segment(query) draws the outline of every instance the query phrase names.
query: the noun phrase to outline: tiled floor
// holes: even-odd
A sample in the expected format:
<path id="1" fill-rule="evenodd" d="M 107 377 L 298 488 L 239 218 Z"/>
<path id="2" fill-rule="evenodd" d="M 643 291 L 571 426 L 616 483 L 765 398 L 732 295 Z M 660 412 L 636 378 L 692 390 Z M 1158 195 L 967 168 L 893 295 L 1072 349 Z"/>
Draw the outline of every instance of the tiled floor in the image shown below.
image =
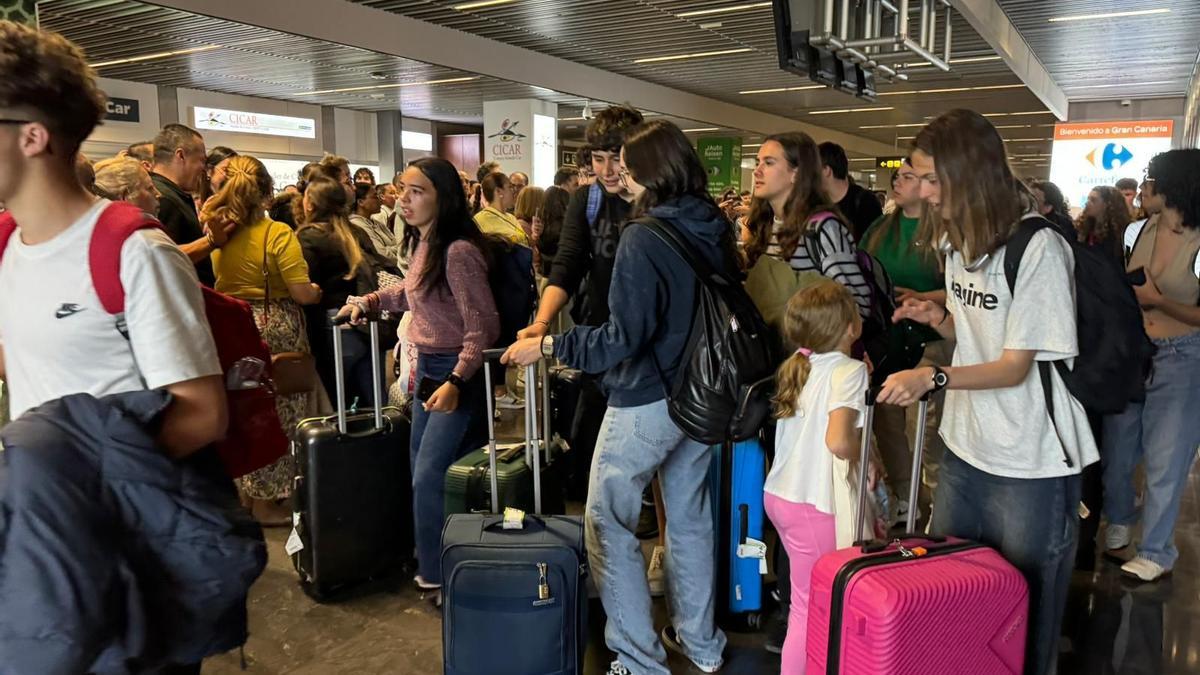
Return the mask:
<path id="1" fill-rule="evenodd" d="M 407 584 L 399 582 L 390 588 L 377 588 L 336 604 L 316 604 L 301 592 L 283 546 L 285 531 L 270 531 L 270 566 L 253 590 L 250 606 L 252 634 L 245 650 L 251 675 L 299 674 L 312 675 L 395 673 L 440 673 L 440 622 L 438 613 Z M 1200 478 L 1194 471 L 1184 501 L 1176 540 L 1182 555 L 1172 577 L 1158 584 L 1132 584 L 1121 578 L 1117 565 L 1101 560 L 1093 574 L 1076 573 L 1067 612 L 1059 675 L 1181 675 L 1200 671 Z M 760 649 L 760 635 L 732 635 L 724 673 L 731 675 L 772 675 L 778 672 L 778 658 Z M 594 603 L 587 675 L 605 673 L 608 656 L 602 646 L 603 621 L 599 603 Z M 242 673 L 237 653 L 207 660 L 203 671 L 209 675 L 237 675 Z M 686 662 L 672 661 L 673 672 L 689 672 Z"/>

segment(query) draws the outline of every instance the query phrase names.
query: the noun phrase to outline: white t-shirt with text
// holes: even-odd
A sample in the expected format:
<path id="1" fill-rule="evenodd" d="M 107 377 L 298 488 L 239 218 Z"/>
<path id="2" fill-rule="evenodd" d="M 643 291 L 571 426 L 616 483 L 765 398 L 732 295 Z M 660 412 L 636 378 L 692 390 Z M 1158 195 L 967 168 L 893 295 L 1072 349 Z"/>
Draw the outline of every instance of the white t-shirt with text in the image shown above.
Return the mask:
<path id="1" fill-rule="evenodd" d="M 952 365 L 957 367 L 998 361 L 1005 349 L 1035 351 L 1035 361 L 1066 360 L 1069 368 L 1078 354 L 1073 254 L 1065 239 L 1047 227 L 1032 236 L 1019 265 L 1014 294 L 1010 292 L 1004 272 L 1005 246 L 996 251 L 975 271 L 965 270 L 961 254 L 952 251 L 946 258 L 947 309 L 953 315 L 957 344 Z M 1058 435 L 1048 413 L 1038 367 L 1034 362 L 1023 382 L 1011 388 L 947 391 L 940 433 L 948 448 L 967 463 L 984 472 L 1010 478 L 1050 478 L 1079 473 L 1083 467 L 1100 459 L 1082 404 L 1072 397 L 1055 369 L 1051 367 L 1051 381 Z M 1068 468 L 1063 455 L 1064 444 L 1075 466 Z"/>
<path id="2" fill-rule="evenodd" d="M 162 230 L 139 230 L 124 243 L 121 253 L 121 282 L 126 294 L 125 316 L 129 340 L 117 330 L 115 318 L 104 310 L 94 289 L 89 266 L 89 242 L 100 214 L 109 202 L 101 200 L 73 225 L 49 241 L 31 247 L 21 241 L 19 229 L 11 239 L 0 266 L 0 341 L 3 347 L 12 418 L 30 409 L 70 394 L 87 393 L 98 396 L 164 386 L 221 373 L 194 265 Z"/>
<path id="3" fill-rule="evenodd" d="M 849 408 L 859 411 L 857 426 L 862 427 L 868 381 L 868 373 L 864 363 L 839 352 L 812 354 L 810 374 L 800 395 L 796 415 L 778 420 L 776 432 L 776 456 L 764 486 L 765 491 L 779 498 L 796 503 L 810 504 L 823 513 L 838 514 L 836 492 L 842 492 L 850 478 L 850 463 L 834 455 L 825 443 L 830 413 L 839 408 Z"/>

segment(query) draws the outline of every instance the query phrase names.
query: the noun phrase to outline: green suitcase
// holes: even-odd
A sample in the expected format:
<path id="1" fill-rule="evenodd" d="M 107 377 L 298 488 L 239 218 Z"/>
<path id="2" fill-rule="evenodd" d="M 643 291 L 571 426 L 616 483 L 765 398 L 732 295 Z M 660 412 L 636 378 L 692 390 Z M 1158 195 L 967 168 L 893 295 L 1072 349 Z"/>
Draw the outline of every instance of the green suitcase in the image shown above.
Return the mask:
<path id="1" fill-rule="evenodd" d="M 444 512 L 447 516 L 457 513 L 491 513 L 494 505 L 501 511 L 508 506 L 532 513 L 564 514 L 563 482 L 559 475 L 558 462 L 551 462 L 549 449 L 538 451 L 536 461 L 532 453 L 527 457 L 526 447 L 546 448 L 543 433 L 538 428 L 538 416 L 536 401 L 527 401 L 526 430 L 526 442 L 496 444 L 492 400 L 488 396 L 489 444 L 468 454 L 451 465 L 444 478 Z M 495 485 L 498 499 L 492 499 L 493 480 L 489 470 L 489 447 L 497 448 Z M 537 505 L 531 464 L 540 470 L 542 491 L 540 510 Z M 526 381 L 536 383 L 538 369 L 536 364 L 528 369 Z M 489 370 L 485 364 L 486 389 L 489 394 L 493 391 Z M 542 392 L 544 396 L 548 383 L 548 373 L 542 368 Z M 492 358 L 500 356 L 504 350 L 486 350 L 485 355 Z M 545 430 L 548 420 L 542 419 L 541 427 Z M 527 392 L 539 387 L 527 386 Z"/>

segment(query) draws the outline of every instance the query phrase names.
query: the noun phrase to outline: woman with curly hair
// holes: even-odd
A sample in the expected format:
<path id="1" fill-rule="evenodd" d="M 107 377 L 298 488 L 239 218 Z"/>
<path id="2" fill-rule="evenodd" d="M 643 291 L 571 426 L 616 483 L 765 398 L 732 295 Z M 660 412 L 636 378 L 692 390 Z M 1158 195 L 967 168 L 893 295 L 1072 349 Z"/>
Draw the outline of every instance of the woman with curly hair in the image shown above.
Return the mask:
<path id="1" fill-rule="evenodd" d="M 1108 252 L 1120 263 L 1124 263 L 1123 239 L 1125 231 L 1132 219 L 1123 195 L 1114 187 L 1106 186 L 1095 187 L 1089 194 L 1085 207 L 1077 223 L 1078 237 L 1081 242 L 1090 246 L 1099 246 Z"/>

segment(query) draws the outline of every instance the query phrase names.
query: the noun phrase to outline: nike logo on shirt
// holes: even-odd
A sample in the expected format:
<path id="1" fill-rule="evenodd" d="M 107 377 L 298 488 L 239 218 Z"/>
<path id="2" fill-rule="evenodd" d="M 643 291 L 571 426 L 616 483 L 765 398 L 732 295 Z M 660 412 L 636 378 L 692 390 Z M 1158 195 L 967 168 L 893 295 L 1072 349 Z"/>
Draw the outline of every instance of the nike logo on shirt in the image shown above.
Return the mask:
<path id="1" fill-rule="evenodd" d="M 61 319 L 69 317 L 85 310 L 86 309 L 77 304 L 71 303 L 64 303 L 56 310 L 55 315 L 56 319 Z"/>

